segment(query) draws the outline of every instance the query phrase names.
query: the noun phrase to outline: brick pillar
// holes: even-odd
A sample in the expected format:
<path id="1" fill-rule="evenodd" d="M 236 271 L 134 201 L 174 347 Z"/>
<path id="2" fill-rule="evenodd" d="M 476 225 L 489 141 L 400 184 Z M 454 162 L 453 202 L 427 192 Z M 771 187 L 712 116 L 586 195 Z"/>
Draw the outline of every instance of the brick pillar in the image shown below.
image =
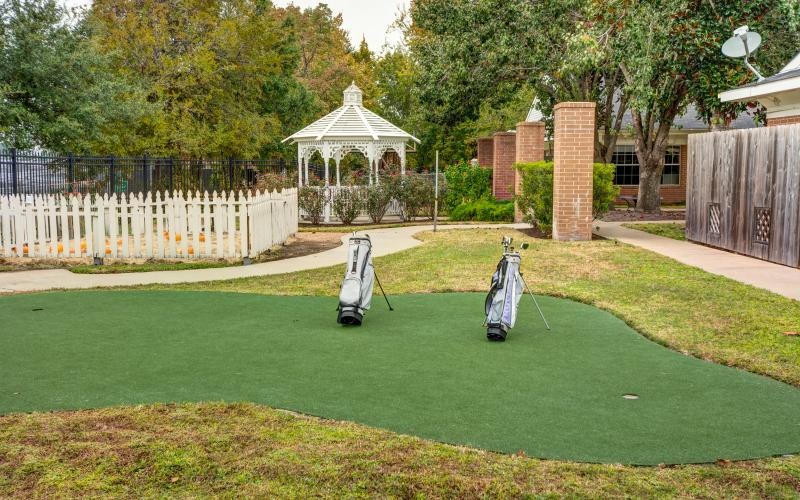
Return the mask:
<path id="1" fill-rule="evenodd" d="M 527 163 L 544 161 L 545 133 L 545 123 L 536 121 L 538 122 L 521 122 L 517 124 L 516 131 L 516 163 Z M 515 180 L 514 184 L 515 188 L 514 194 L 521 194 L 522 182 L 522 175 L 515 168 L 514 172 Z M 523 214 L 516 205 L 515 208 L 515 222 L 521 222 L 523 219 Z"/>
<path id="2" fill-rule="evenodd" d="M 494 139 L 491 137 L 486 137 L 477 139 L 477 158 L 479 166 L 491 168 L 493 165 L 494 157 Z"/>
<path id="3" fill-rule="evenodd" d="M 767 126 L 775 126 L 795 124 L 800 123 L 800 114 L 797 115 L 781 117 L 767 118 Z"/>
<path id="4" fill-rule="evenodd" d="M 556 105 L 554 109 L 554 177 L 553 204 L 553 239 L 561 241 L 591 241 L 594 143 L 596 102 L 564 102 Z"/>
<path id="5" fill-rule="evenodd" d="M 511 200 L 513 197 L 514 181 L 515 183 L 513 166 L 516 159 L 516 134 L 513 132 L 499 132 L 494 134 L 493 177 L 493 196 L 499 200 Z"/>

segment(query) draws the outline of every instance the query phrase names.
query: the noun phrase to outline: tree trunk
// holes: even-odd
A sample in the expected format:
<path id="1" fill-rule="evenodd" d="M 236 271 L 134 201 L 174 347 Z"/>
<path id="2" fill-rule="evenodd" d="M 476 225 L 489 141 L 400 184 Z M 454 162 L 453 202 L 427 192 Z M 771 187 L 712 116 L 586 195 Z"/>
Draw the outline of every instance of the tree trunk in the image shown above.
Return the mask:
<path id="1" fill-rule="evenodd" d="M 648 213 L 660 212 L 660 192 L 661 178 L 663 171 L 664 161 L 664 157 L 666 149 L 666 140 L 663 144 L 655 143 L 649 151 L 641 151 L 637 143 L 637 156 L 639 159 L 640 167 L 639 176 L 640 178 L 636 211 Z"/>

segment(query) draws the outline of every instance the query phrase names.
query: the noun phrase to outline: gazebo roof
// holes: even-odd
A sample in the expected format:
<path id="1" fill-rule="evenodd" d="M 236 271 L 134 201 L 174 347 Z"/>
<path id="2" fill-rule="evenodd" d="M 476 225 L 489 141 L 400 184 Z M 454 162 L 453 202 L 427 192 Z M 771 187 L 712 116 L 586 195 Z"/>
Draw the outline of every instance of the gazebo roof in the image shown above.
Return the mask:
<path id="1" fill-rule="evenodd" d="M 344 92 L 344 105 L 287 138 L 282 142 L 322 141 L 329 139 L 358 139 L 375 141 L 386 140 L 411 140 L 417 143 L 421 141 L 363 106 L 363 93 L 353 82 Z"/>

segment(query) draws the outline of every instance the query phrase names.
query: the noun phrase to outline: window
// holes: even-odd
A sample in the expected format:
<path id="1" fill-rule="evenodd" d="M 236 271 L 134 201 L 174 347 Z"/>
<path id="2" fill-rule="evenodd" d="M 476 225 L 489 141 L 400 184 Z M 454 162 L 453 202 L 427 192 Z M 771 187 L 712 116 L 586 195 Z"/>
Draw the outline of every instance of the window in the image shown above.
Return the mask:
<path id="1" fill-rule="evenodd" d="M 611 163 L 616 164 L 616 169 L 614 183 L 618 185 L 639 185 L 639 162 L 633 145 L 621 145 L 616 147 L 612 157 Z M 661 184 L 666 185 L 678 185 L 680 182 L 680 146 L 668 146 L 665 155 L 664 169 L 662 175 Z"/>

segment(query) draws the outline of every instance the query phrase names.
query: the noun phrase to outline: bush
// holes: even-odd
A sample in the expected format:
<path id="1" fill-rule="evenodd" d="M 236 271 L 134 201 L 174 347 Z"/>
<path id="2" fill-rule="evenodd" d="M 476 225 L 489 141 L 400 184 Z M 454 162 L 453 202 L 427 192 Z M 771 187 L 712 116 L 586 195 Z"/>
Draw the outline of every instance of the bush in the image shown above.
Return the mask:
<path id="1" fill-rule="evenodd" d="M 492 169 L 474 166 L 466 162 L 448 166 L 444 170 L 447 191 L 442 199 L 444 208 L 449 212 L 460 205 L 475 202 L 482 199 L 491 199 L 492 193 Z"/>
<path id="2" fill-rule="evenodd" d="M 434 181 L 426 176 L 416 175 L 411 175 L 400 178 L 395 195 L 401 206 L 401 216 L 402 220 L 407 221 L 412 220 L 421 215 L 432 216 L 432 210 L 434 199 Z"/>
<path id="3" fill-rule="evenodd" d="M 298 194 L 298 203 L 300 208 L 305 211 L 310 222 L 315 225 L 319 225 L 321 222 L 327 197 L 327 194 L 325 189 L 310 186 L 306 186 L 301 188 Z"/>
<path id="4" fill-rule="evenodd" d="M 352 187 L 339 190 L 333 200 L 332 207 L 333 212 L 340 221 L 345 225 L 349 225 L 358 217 L 361 212 L 363 205 L 361 189 L 356 187 Z"/>
<path id="5" fill-rule="evenodd" d="M 279 192 L 286 188 L 290 188 L 294 186 L 294 180 L 279 174 L 267 172 L 262 172 L 257 175 L 256 182 L 254 188 L 262 192 L 270 192 L 277 191 Z"/>
<path id="6" fill-rule="evenodd" d="M 543 232 L 550 233 L 552 229 L 553 197 L 553 162 L 544 161 L 532 163 L 515 165 L 523 175 L 522 192 L 517 198 L 521 210 L 525 215 L 526 221 L 533 223 Z M 608 164 L 594 164 L 593 173 L 593 217 L 597 218 L 605 215 L 619 193 L 619 187 L 613 184 L 614 165 Z"/>
<path id="7" fill-rule="evenodd" d="M 514 203 L 489 200 L 484 199 L 474 202 L 461 204 L 454 208 L 450 213 L 449 218 L 453 221 L 475 221 L 498 222 L 513 222 L 514 216 Z"/>
<path id="8" fill-rule="evenodd" d="M 393 197 L 393 191 L 391 183 L 384 183 L 378 186 L 373 186 L 366 189 L 363 199 L 364 209 L 374 224 L 379 224 L 384 217 Z"/>

